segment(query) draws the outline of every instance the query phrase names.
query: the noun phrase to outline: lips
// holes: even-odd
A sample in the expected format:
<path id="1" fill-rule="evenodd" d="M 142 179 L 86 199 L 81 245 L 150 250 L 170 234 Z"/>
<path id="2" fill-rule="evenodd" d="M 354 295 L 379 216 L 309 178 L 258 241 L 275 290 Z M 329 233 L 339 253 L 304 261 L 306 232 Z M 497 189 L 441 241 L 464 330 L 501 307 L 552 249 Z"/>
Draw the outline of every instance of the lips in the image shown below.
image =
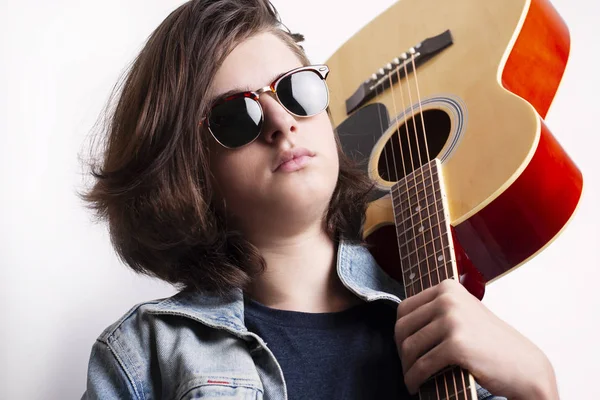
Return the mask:
<path id="1" fill-rule="evenodd" d="M 280 153 L 276 159 L 275 166 L 273 172 L 281 171 L 286 172 L 292 172 L 303 168 L 310 160 L 315 154 L 309 150 L 304 148 L 292 148 L 294 149 L 287 150 Z"/>

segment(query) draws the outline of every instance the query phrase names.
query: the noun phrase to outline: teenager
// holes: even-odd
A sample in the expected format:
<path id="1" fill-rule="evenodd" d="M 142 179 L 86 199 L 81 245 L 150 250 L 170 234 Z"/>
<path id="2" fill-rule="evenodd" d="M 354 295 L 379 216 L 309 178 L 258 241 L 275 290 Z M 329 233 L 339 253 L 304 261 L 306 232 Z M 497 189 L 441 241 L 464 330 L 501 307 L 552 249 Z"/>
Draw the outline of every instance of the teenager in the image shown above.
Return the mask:
<path id="1" fill-rule="evenodd" d="M 403 287 L 384 273 L 361 242 L 361 223 L 370 184 L 343 154 L 328 116 L 327 65 L 311 65 L 299 43 L 303 37 L 286 31 L 268 0 L 195 0 L 181 5 L 154 31 L 128 73 L 108 126 L 102 160 L 94 168 L 95 184 L 85 196 L 100 216 L 107 220 L 115 250 L 130 268 L 176 285 L 182 290 L 173 297 L 137 305 L 102 333 L 92 348 L 85 399 L 178 399 L 209 398 L 276 399 L 408 399 L 428 377 L 449 365 L 459 365 L 472 373 L 480 385 L 479 398 L 537 399 L 558 399 L 553 369 L 545 355 L 532 343 L 493 314 L 455 281 L 449 280 L 401 302 Z"/>

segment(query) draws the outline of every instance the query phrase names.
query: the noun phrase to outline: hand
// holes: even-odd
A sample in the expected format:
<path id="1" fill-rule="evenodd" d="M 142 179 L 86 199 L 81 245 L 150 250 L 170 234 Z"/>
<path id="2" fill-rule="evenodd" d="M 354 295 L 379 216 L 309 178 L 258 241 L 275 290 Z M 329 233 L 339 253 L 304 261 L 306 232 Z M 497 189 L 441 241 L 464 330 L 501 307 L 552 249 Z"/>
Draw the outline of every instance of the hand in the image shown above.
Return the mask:
<path id="1" fill-rule="evenodd" d="M 540 349 L 509 325 L 497 317 L 455 280 L 449 279 L 439 284 L 403 301 L 399 304 L 395 329 L 395 338 L 403 368 L 405 382 L 410 392 L 414 395 L 427 379 L 447 366 L 457 365 L 469 371 L 479 384 L 495 395 L 515 399 L 559 399 L 553 370 L 549 361 Z"/>

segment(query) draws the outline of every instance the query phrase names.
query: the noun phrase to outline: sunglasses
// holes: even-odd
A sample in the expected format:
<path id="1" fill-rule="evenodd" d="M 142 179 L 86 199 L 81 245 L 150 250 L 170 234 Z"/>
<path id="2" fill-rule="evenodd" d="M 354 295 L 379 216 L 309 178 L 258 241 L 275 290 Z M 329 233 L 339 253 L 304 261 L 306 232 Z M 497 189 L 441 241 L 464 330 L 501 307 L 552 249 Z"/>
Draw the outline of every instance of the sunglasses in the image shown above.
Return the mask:
<path id="1" fill-rule="evenodd" d="M 207 117 L 203 118 L 200 124 L 205 124 L 211 134 L 218 143 L 227 148 L 234 149 L 250 144 L 260 136 L 264 121 L 264 113 L 259 100 L 261 93 L 272 92 L 279 104 L 291 114 L 297 117 L 311 117 L 325 110 L 329 103 L 329 92 L 325 81 L 330 69 L 325 65 L 315 65 L 296 68 L 280 76 L 268 86 L 252 91 L 237 93 L 219 100 L 211 107 Z"/>

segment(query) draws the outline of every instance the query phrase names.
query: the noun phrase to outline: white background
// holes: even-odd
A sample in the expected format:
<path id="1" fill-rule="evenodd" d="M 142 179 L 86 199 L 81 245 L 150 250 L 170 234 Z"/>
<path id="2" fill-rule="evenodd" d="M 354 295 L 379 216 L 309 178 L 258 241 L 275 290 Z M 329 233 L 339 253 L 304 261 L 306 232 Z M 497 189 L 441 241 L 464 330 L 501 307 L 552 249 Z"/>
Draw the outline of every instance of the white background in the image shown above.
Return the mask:
<path id="1" fill-rule="evenodd" d="M 79 0 L 29 1 L 2 0 L 0 11 L 0 267 L 0 302 L 2 309 L 0 328 L 0 399 L 77 399 L 84 390 L 89 349 L 100 332 L 137 302 L 170 295 L 174 290 L 161 283 L 131 274 L 114 256 L 103 225 L 95 225 L 75 194 L 82 182 L 82 171 L 78 158 L 115 82 L 141 47 L 146 37 L 181 1 L 155 0 L 125 0 L 83 1 Z M 600 88 L 598 66 L 600 2 L 557 0 L 553 2 L 571 29 L 572 51 L 566 74 L 548 118 L 550 128 L 584 173 L 586 184 L 583 200 L 576 216 L 564 233 L 543 253 L 523 267 L 489 286 L 484 301 L 492 310 L 536 342 L 545 351 L 555 366 L 563 399 L 600 398 L 600 387 L 597 383 L 600 354 L 600 303 L 596 288 L 600 278 L 599 239 L 599 184 L 597 121 L 600 106 L 597 93 Z M 353 33 L 390 5 L 393 0 L 373 0 L 357 3 L 340 0 L 275 1 L 286 25 L 307 35 L 306 47 L 313 62 L 322 62 Z"/>

